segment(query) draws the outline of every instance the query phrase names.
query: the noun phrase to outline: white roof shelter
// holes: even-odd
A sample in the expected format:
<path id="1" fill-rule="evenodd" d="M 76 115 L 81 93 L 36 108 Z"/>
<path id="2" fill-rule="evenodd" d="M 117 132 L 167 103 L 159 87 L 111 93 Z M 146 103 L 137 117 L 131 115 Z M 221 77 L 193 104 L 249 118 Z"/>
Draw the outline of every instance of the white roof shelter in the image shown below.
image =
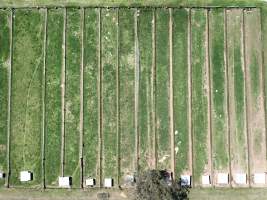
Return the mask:
<path id="1" fill-rule="evenodd" d="M 4 179 L 5 177 L 5 173 L 0 171 L 0 179 Z"/>
<path id="2" fill-rule="evenodd" d="M 21 171 L 20 174 L 20 181 L 23 182 L 27 182 L 32 180 L 33 178 L 33 173 L 29 171 Z"/>
<path id="3" fill-rule="evenodd" d="M 180 179 L 181 177 L 181 185 L 184 186 L 191 186 L 191 176 L 189 175 L 181 175 Z"/>
<path id="4" fill-rule="evenodd" d="M 104 182 L 104 186 L 108 188 L 111 188 L 113 185 L 113 179 L 111 178 L 105 178 Z"/>
<path id="5" fill-rule="evenodd" d="M 71 184 L 71 177 L 59 177 L 59 187 L 66 188 L 70 188 Z"/>
<path id="6" fill-rule="evenodd" d="M 240 185 L 248 183 L 247 182 L 247 175 L 244 173 L 238 173 L 234 174 L 234 180 L 236 184 L 240 184 Z"/>
<path id="7" fill-rule="evenodd" d="M 202 175 L 202 185 L 210 185 L 210 176 L 208 175 Z"/>
<path id="8" fill-rule="evenodd" d="M 124 178 L 124 183 L 126 184 L 130 184 L 134 183 L 134 179 L 135 180 L 133 175 L 126 175 Z"/>
<path id="9" fill-rule="evenodd" d="M 266 182 L 266 174 L 264 173 L 255 173 L 254 176 L 254 183 L 257 184 L 265 184 Z"/>
<path id="10" fill-rule="evenodd" d="M 91 187 L 95 186 L 96 182 L 94 178 L 87 178 L 85 181 L 85 185 L 87 186 L 91 186 Z"/>
<path id="11" fill-rule="evenodd" d="M 229 177 L 228 173 L 218 173 L 217 176 L 217 183 L 220 184 L 228 184 L 229 182 Z"/>

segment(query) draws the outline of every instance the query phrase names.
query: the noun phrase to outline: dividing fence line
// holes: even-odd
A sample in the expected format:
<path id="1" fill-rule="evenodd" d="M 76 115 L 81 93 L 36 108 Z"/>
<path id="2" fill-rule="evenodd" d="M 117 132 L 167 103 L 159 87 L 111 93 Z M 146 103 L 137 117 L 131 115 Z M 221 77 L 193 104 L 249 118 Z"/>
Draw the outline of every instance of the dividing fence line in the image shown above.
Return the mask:
<path id="1" fill-rule="evenodd" d="M 162 9 L 160 8 L 167 9 L 171 8 L 176 9 L 218 9 L 222 8 L 233 9 L 239 9 L 246 8 L 248 9 L 257 8 L 257 6 L 212 6 L 170 6 L 172 5 L 164 6 L 145 6 L 147 5 L 139 6 L 135 6 L 131 5 L 127 6 L 125 5 L 115 6 L 109 5 L 111 6 L 97 6 L 91 5 L 93 6 L 85 6 L 61 5 L 54 5 L 48 6 L 50 5 L 42 6 L 32 6 L 28 5 L 30 6 L 0 6 L 0 9 L 39 9 L 43 8 L 44 9 L 49 8 L 47 9 L 60 8 L 75 8 L 94 9 L 94 8 L 98 9 L 102 8 L 100 9 Z"/>
<path id="2" fill-rule="evenodd" d="M 246 35 L 245 23 L 245 11 L 243 8 L 242 13 L 242 27 L 241 31 L 242 35 L 242 44 L 243 58 L 244 76 L 245 92 L 244 90 L 245 102 L 245 119 L 246 117 L 245 124 L 246 135 L 247 145 L 247 164 L 248 178 L 248 182 L 250 188 L 251 186 L 251 179 L 250 160 L 250 129 L 248 104 L 248 99 L 247 95 L 248 91 L 247 75 L 247 71 L 246 52 L 246 43 L 245 39 Z"/>
<path id="3" fill-rule="evenodd" d="M 65 156 L 65 111 L 65 91 L 66 67 L 66 34 L 67 14 L 67 10 L 65 7 L 64 12 L 64 16 L 63 35 L 63 60 L 61 76 L 61 114 L 62 112 L 61 119 L 61 176 L 64 176 L 64 172 Z"/>
<path id="4" fill-rule="evenodd" d="M 79 146 L 80 148 L 79 152 L 80 164 L 80 187 L 83 188 L 84 186 L 84 166 L 83 155 L 84 141 L 83 137 L 84 137 L 84 97 L 84 35 L 85 17 L 85 11 L 83 7 L 81 10 L 81 25 L 80 23 L 81 29 L 81 56 L 80 75 L 80 124 L 79 128 L 80 136 L 80 142 Z"/>
<path id="5" fill-rule="evenodd" d="M 230 182 L 230 187 L 232 187 L 232 182 L 231 180 L 232 176 L 232 172 L 231 155 L 231 140 L 230 123 L 231 119 L 230 108 L 230 97 L 229 92 L 230 88 L 229 81 L 229 72 L 228 53 L 228 20 L 227 11 L 228 10 L 224 9 L 224 55 L 225 63 L 226 83 L 226 87 L 227 105 L 227 122 L 228 144 L 228 157 L 229 161 L 228 162 Z"/>
<path id="6" fill-rule="evenodd" d="M 8 78 L 8 103 L 7 122 L 7 172 L 6 187 L 9 188 L 10 186 L 11 167 L 10 166 L 10 147 L 11 142 L 10 138 L 11 134 L 11 103 L 12 89 L 11 91 L 12 85 L 12 74 L 13 56 L 13 25 L 14 27 L 13 20 L 13 15 L 14 11 L 15 10 L 11 9 L 10 14 L 10 38 L 9 55 L 9 59 Z"/>
<path id="7" fill-rule="evenodd" d="M 46 188 L 45 177 L 45 158 L 46 160 L 45 153 L 46 134 L 46 103 L 45 105 L 46 99 L 46 56 L 47 38 L 47 9 L 45 9 L 44 27 L 44 31 L 43 50 L 43 62 L 42 81 L 42 172 L 43 184 L 43 188 Z"/>

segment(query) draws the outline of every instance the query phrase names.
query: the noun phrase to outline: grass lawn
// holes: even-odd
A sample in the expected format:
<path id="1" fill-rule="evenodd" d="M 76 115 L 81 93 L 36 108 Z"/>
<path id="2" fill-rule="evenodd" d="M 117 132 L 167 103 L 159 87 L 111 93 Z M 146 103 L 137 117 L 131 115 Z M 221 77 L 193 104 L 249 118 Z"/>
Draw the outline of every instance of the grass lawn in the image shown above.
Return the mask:
<path id="1" fill-rule="evenodd" d="M 161 169 L 170 169 L 171 165 L 171 158 L 169 126 L 169 119 L 168 121 L 169 113 L 169 68 L 169 30 L 168 32 L 169 24 L 169 14 L 168 10 L 164 9 L 159 9 L 156 13 L 156 58 L 156 119 L 156 124 L 157 146 L 157 167 Z"/>
<path id="2" fill-rule="evenodd" d="M 193 146 L 193 180 L 196 184 L 200 183 L 200 178 L 205 169 L 208 164 L 208 154 L 207 150 L 208 144 L 207 145 L 208 125 L 208 117 L 207 98 L 208 94 L 206 89 L 207 87 L 207 71 L 205 63 L 205 58 L 206 54 L 205 49 L 205 41 L 206 15 L 205 11 L 201 9 L 200 10 L 196 10 L 192 11 L 192 114 L 192 124 Z"/>
<path id="3" fill-rule="evenodd" d="M 258 200 L 258 199 L 262 200 L 266 200 L 267 198 L 267 190 L 265 189 L 192 189 L 189 195 L 189 199 L 192 200 L 226 200 L 224 199 L 231 200 Z"/>
<path id="4" fill-rule="evenodd" d="M 98 73 L 98 68 L 96 67 L 98 62 L 97 57 L 98 48 L 97 25 L 97 12 L 96 8 L 91 10 L 86 10 L 85 13 L 85 28 L 84 26 L 85 34 L 84 45 L 85 49 L 84 56 L 84 176 L 96 178 L 99 172 L 98 159 L 98 126 L 99 122 L 98 118 L 99 114 L 98 109 L 98 98 L 97 93 L 98 87 L 98 76 L 95 75 Z M 100 182 L 97 180 L 97 184 Z"/>
<path id="5" fill-rule="evenodd" d="M 44 12 L 40 11 L 19 10 L 15 12 L 14 29 L 14 39 L 12 79 L 12 90 L 11 133 L 11 169 L 13 172 L 11 176 L 11 185 L 21 185 L 18 178 L 20 171 L 27 170 L 34 172 L 34 180 L 31 184 L 33 185 L 40 184 L 41 178 L 41 114 L 41 94 L 42 72 L 42 57 L 41 57 L 43 50 L 43 23 Z"/>
<path id="6" fill-rule="evenodd" d="M 120 75 L 120 132 L 121 135 L 120 142 L 121 175 L 122 177 L 131 172 L 135 170 L 135 159 L 136 155 L 135 150 L 134 120 L 134 68 L 134 63 L 135 59 L 134 54 L 134 11 L 121 10 L 119 15 L 120 19 L 120 56 L 120 67 L 119 71 Z"/>
<path id="7" fill-rule="evenodd" d="M 141 72 L 140 81 L 140 92 L 139 101 L 144 103 L 139 104 L 139 115 L 140 147 L 140 169 L 146 169 L 153 164 L 153 159 L 151 159 L 153 156 L 152 150 L 153 152 L 153 124 L 152 116 L 153 106 L 152 102 L 153 96 L 153 79 L 151 78 L 152 72 L 152 50 L 151 52 L 152 44 L 152 24 L 153 14 L 151 10 L 142 10 L 140 13 L 139 33 L 140 53 L 141 56 L 140 61 L 140 74 Z"/>
<path id="8" fill-rule="evenodd" d="M 185 9 L 183 10 L 175 10 L 173 14 L 174 26 L 174 40 L 174 58 L 173 73 L 176 75 L 173 77 L 174 105 L 174 126 L 175 138 L 176 158 L 176 166 L 175 173 L 178 178 L 184 171 L 188 171 L 190 166 L 189 165 L 189 123 L 188 110 L 189 104 L 188 75 L 188 40 L 188 13 Z M 182 115 L 179 113 L 185 113 Z"/>
<path id="9" fill-rule="evenodd" d="M 211 11 L 210 16 L 211 17 L 210 24 L 210 37 L 211 69 L 211 89 L 212 103 L 213 107 L 211 115 L 212 115 L 212 132 L 213 136 L 212 140 L 214 161 L 213 164 L 215 170 L 222 171 L 226 170 L 227 172 L 229 158 L 227 148 L 228 150 L 228 146 L 227 123 L 227 112 L 226 83 L 226 70 L 224 58 L 224 46 L 225 41 L 224 36 L 224 32 L 220 31 L 224 29 L 224 10 L 222 9 Z"/>
<path id="10" fill-rule="evenodd" d="M 0 14 L 0 23 L 3 27 L 0 32 L 0 44 L 2 47 L 0 51 L 0 86 L 1 90 L 0 97 L 0 147 L 0 170 L 5 171 L 7 170 L 7 161 L 6 163 L 7 157 L 8 148 L 7 145 L 7 140 L 8 119 L 7 115 L 8 111 L 8 90 L 9 82 L 8 78 L 10 62 L 10 50 L 9 45 L 10 47 L 10 43 L 9 18 L 10 14 L 6 11 L 1 11 Z M 0 185 L 4 184 L 5 180 L 1 180 Z"/>
<path id="11" fill-rule="evenodd" d="M 116 27 L 117 17 L 116 10 L 107 10 L 102 12 L 102 43 L 102 48 L 103 78 L 103 92 L 102 90 L 103 98 L 103 160 L 103 177 L 112 177 L 116 178 L 118 174 L 117 157 L 117 142 L 116 115 L 116 78 L 116 51 L 117 39 L 116 41 L 117 25 Z"/>
<path id="12" fill-rule="evenodd" d="M 75 9 L 71 9 L 67 11 L 66 34 L 66 75 L 65 114 L 65 151 L 64 176 L 73 176 L 73 183 L 74 187 L 79 187 L 80 172 L 79 149 L 79 142 L 80 134 L 79 136 L 80 114 L 80 72 L 81 52 L 80 54 L 81 46 L 81 35 L 80 22 L 81 14 L 80 10 Z"/>
<path id="13" fill-rule="evenodd" d="M 207 66 L 207 9 L 191 9 L 191 69 L 188 65 L 188 25 L 189 14 L 188 9 L 172 9 L 173 28 L 173 60 L 170 59 L 169 21 L 170 17 L 168 9 L 142 9 L 138 14 L 137 35 L 135 31 L 135 9 L 102 9 L 92 8 L 86 9 L 83 17 L 82 9 L 66 8 L 66 57 L 63 56 L 64 8 L 48 8 L 46 55 L 46 80 L 43 79 L 43 66 L 45 9 L 14 9 L 11 114 L 11 152 L 10 156 L 11 178 L 11 186 L 21 186 L 41 188 L 43 177 L 48 187 L 58 186 L 57 180 L 60 173 L 60 167 L 64 168 L 64 175 L 72 177 L 73 188 L 79 188 L 83 170 L 83 178 L 95 177 L 97 186 L 105 178 L 110 177 L 123 184 L 125 175 L 132 174 L 139 169 L 147 169 L 156 163 L 158 169 L 171 169 L 171 134 L 174 134 L 175 170 L 177 178 L 181 173 L 192 173 L 194 183 L 199 186 L 202 173 L 211 174 L 211 165 L 218 171 L 229 171 L 229 159 L 234 160 L 232 167 L 234 171 L 248 172 L 246 124 L 246 101 L 248 96 L 249 116 L 256 122 L 251 122 L 252 161 L 255 161 L 255 170 L 265 170 L 266 158 L 265 131 L 264 98 L 266 99 L 267 87 L 263 87 L 263 80 L 267 86 L 267 74 L 261 71 L 262 57 L 267 61 L 267 8 L 262 1 L 205 0 L 186 1 L 164 0 L 139 0 L 132 2 L 124 0 L 97 1 L 77 0 L 56 1 L 50 0 L 21 1 L 1 0 L 0 7 L 55 6 L 153 6 L 233 6 L 254 6 L 261 7 L 262 15 L 258 12 L 244 10 L 247 30 L 247 67 L 248 76 L 244 73 L 242 30 L 242 9 L 227 10 L 227 29 L 228 51 L 224 52 L 225 45 L 224 24 L 224 8 L 212 9 L 210 13 L 210 75 Z M 0 103 L 0 170 L 7 171 L 7 131 L 9 44 L 10 31 L 9 27 L 10 9 L 0 9 L 0 16 Z M 267 189 L 191 189 L 190 199 L 267 199 Z M 9 189 L 0 189 L 0 199 L 23 196 L 62 199 L 84 198 L 95 195 L 97 190 L 90 191 L 49 189 L 46 193 L 38 190 Z M 169 61 L 173 61 L 173 86 L 174 132 L 170 134 L 170 74 Z M 45 141 L 42 140 L 42 83 L 46 84 L 45 109 Z M 211 88 L 211 121 L 213 150 L 210 162 L 209 139 L 209 80 Z M 229 91 L 230 110 L 231 159 L 228 154 L 227 99 Z M 32 182 L 23 184 L 18 179 L 21 170 L 30 170 L 34 174 Z M 81 105 L 81 60 L 82 36 L 84 36 L 83 95 L 83 105 Z M 61 80 L 63 65 L 66 58 L 65 94 L 62 98 L 63 86 Z M 193 137 L 193 163 L 191 166 L 189 133 L 190 124 Z M 225 54 L 229 61 L 229 89 L 226 82 Z M 65 132 L 64 152 L 61 152 L 62 138 L 61 125 Z M 44 141 L 46 160 L 42 161 L 42 147 Z M 110 190 L 114 198 L 122 192 L 114 190 Z M 81 140 L 80 124 L 83 124 L 83 142 Z M 45 163 L 45 177 L 42 176 L 42 162 Z M 189 119 L 188 109 L 192 109 L 192 119 Z M 263 38 L 259 35 L 262 22 Z M 83 149 L 83 164 L 79 161 Z M 189 83 L 189 69 L 193 81 Z M 64 154 L 64 165 L 59 161 Z M 264 80 L 259 78 L 262 73 L 266 76 Z M 189 102 L 189 91 L 191 95 L 192 106 Z M 83 118 L 79 113 L 83 107 Z M 260 44 L 264 49 L 264 55 L 261 51 Z M 0 180 L 0 185 L 4 185 L 4 180 Z M 262 69 L 267 70 L 266 62 Z M 61 120 L 63 111 L 65 121 Z M 152 30 L 155 26 L 155 36 Z M 117 27 L 117 16 L 119 23 Z"/>
<path id="14" fill-rule="evenodd" d="M 59 10 L 52 9 L 54 10 L 49 10 L 48 15 L 47 29 L 48 31 L 47 44 L 47 48 L 50 49 L 47 53 L 46 58 L 46 108 L 47 121 L 46 119 L 46 149 L 45 153 L 46 157 L 46 182 L 47 186 L 53 186 L 57 185 L 57 180 L 60 173 L 60 168 L 61 164 L 60 160 L 61 148 L 61 110 L 60 112 L 61 104 L 61 90 L 60 86 L 61 82 L 61 73 L 62 59 L 56 59 L 62 57 L 63 23 L 63 9 Z"/>

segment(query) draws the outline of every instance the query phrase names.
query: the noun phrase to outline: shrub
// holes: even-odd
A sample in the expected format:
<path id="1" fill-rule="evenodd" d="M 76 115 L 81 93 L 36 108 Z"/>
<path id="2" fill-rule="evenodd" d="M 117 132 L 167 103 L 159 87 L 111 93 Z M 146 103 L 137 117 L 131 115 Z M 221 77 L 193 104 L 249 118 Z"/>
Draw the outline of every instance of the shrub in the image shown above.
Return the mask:
<path id="1" fill-rule="evenodd" d="M 136 200 L 187 200 L 188 198 L 189 188 L 185 186 L 181 186 L 181 181 L 173 181 L 169 179 L 168 172 L 164 170 L 149 170 L 139 174 L 136 178 Z"/>

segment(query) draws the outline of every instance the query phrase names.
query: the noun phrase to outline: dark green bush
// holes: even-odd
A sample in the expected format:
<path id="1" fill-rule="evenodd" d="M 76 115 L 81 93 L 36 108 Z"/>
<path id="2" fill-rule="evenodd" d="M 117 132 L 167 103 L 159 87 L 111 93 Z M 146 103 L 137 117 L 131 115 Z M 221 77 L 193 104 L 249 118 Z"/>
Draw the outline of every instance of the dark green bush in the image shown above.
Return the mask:
<path id="1" fill-rule="evenodd" d="M 171 181 L 166 174 L 168 174 L 166 171 L 162 170 L 149 170 L 139 174 L 136 178 L 136 200 L 187 200 L 188 198 L 189 188 L 187 187 L 181 186 L 180 181 Z"/>

